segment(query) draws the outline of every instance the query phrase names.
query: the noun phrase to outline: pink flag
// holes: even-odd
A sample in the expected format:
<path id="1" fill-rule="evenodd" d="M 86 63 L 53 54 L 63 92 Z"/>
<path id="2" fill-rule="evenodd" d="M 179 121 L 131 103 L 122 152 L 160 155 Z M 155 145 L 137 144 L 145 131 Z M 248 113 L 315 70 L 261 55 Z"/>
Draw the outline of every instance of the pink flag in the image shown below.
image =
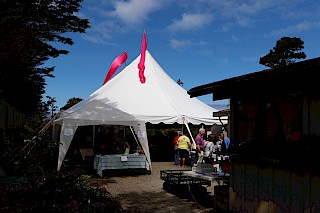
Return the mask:
<path id="1" fill-rule="evenodd" d="M 112 76 L 116 71 L 119 67 L 119 66 L 125 62 L 127 58 L 127 53 L 125 52 L 123 53 L 116 58 L 115 58 L 110 67 L 103 83 L 103 85 L 109 80 L 110 80 Z"/>
<path id="2" fill-rule="evenodd" d="M 139 73 L 140 82 L 142 83 L 142 84 L 146 82 L 146 79 L 144 75 L 145 65 L 145 58 L 147 46 L 146 36 L 146 32 L 144 32 L 142 41 L 142 45 L 141 52 L 140 61 L 138 65 Z"/>

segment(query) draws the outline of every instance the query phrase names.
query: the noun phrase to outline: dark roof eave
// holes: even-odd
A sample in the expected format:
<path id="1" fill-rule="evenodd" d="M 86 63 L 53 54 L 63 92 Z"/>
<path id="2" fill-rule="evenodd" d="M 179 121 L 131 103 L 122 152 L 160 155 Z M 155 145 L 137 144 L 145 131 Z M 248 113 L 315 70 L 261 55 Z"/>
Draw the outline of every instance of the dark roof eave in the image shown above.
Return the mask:
<path id="1" fill-rule="evenodd" d="M 195 97 L 209 94 L 213 94 L 213 100 L 217 100 L 226 99 L 231 97 L 231 95 L 237 95 L 251 91 L 257 92 L 263 89 L 263 91 L 266 84 L 272 84 L 281 82 L 281 80 L 291 78 L 291 84 L 294 86 L 306 73 L 300 71 L 303 70 L 309 72 L 315 75 L 319 69 L 320 65 L 320 58 L 313 59 L 307 60 L 301 62 L 297 62 L 293 64 L 283 67 L 273 69 L 269 69 L 251 73 L 215 82 L 210 83 L 192 88 L 187 92 L 191 97 Z M 261 87 L 260 89 L 256 87 Z"/>

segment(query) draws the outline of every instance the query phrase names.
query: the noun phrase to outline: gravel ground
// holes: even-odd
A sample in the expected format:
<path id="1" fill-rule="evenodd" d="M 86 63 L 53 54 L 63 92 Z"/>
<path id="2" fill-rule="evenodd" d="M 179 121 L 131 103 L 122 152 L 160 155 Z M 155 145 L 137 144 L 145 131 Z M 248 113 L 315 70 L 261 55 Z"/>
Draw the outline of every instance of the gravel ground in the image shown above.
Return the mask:
<path id="1" fill-rule="evenodd" d="M 190 194 L 188 190 L 180 194 L 173 194 L 166 191 L 162 188 L 164 182 L 160 177 L 160 170 L 187 169 L 187 170 L 191 168 L 180 168 L 177 166 L 173 165 L 173 162 L 152 162 L 152 171 L 151 175 L 138 173 L 132 173 L 124 172 L 115 174 L 105 174 L 104 178 L 98 177 L 93 178 L 93 182 L 97 182 L 106 187 L 111 194 L 121 202 L 121 205 L 126 212 L 137 212 L 141 213 L 150 212 L 187 212 L 191 213 L 212 212 L 213 201 L 211 196 L 203 205 L 204 199 L 199 200 L 197 196 L 193 194 L 194 199 L 186 194 Z M 207 187 L 207 191 L 210 193 L 210 187 Z"/>

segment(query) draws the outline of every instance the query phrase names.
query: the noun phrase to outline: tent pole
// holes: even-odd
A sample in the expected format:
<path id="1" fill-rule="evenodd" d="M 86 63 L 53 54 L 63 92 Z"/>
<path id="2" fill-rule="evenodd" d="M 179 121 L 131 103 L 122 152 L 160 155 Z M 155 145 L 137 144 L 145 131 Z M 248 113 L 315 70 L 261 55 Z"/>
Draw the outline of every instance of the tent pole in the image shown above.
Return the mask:
<path id="1" fill-rule="evenodd" d="M 137 144 L 140 145 L 137 138 L 136 137 L 136 136 L 133 129 L 132 130 L 132 126 L 130 126 L 130 129 L 132 133 Z"/>
<path id="2" fill-rule="evenodd" d="M 54 142 L 55 138 L 55 124 L 53 121 L 52 128 L 52 139 Z"/>
<path id="3" fill-rule="evenodd" d="M 94 149 L 95 143 L 95 125 L 93 125 L 92 132 L 92 145 Z"/>
<path id="4" fill-rule="evenodd" d="M 193 137 L 189 127 L 188 124 L 188 123 L 185 117 L 181 118 L 183 119 L 183 123 L 184 123 L 187 129 L 189 134 L 193 144 L 194 142 L 195 144 L 195 141 Z"/>

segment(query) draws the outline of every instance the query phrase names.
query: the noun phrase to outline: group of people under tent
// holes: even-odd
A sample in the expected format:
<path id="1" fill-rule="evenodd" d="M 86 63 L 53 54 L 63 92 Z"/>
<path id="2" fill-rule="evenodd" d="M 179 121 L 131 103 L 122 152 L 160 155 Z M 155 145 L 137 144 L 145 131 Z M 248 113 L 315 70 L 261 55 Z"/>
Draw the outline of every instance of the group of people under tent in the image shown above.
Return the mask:
<path id="1" fill-rule="evenodd" d="M 180 167 L 186 167 L 188 166 L 193 167 L 197 163 L 199 158 L 202 158 L 204 163 L 210 164 L 214 167 L 217 167 L 218 172 L 229 172 L 228 163 L 229 165 L 229 156 L 227 155 L 230 144 L 230 140 L 226 131 L 224 130 L 220 133 L 216 135 L 212 133 L 206 136 L 206 131 L 204 128 L 200 128 L 198 134 L 195 136 L 194 141 L 190 140 L 190 136 L 186 130 L 182 131 L 178 131 L 176 136 L 173 141 L 174 147 L 174 165 L 178 165 Z"/>
<path id="2" fill-rule="evenodd" d="M 139 144 L 135 144 L 133 143 L 134 139 L 126 137 L 123 129 L 116 128 L 113 126 L 107 127 L 109 126 L 100 126 L 99 129 L 96 139 L 95 150 L 94 149 L 95 154 L 109 155 L 116 154 L 123 154 L 127 148 L 130 152 L 130 153 L 134 152 L 138 152 L 139 154 L 143 154 L 143 150 Z"/>

